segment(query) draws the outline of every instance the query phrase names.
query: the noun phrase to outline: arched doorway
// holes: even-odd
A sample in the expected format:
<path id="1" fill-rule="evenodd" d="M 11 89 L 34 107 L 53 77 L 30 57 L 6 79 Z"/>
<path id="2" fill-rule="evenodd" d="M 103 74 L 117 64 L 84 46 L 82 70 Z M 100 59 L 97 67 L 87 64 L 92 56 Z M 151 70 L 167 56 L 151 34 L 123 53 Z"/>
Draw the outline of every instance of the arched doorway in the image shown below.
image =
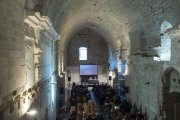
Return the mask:
<path id="1" fill-rule="evenodd" d="M 178 71 L 173 68 L 167 68 L 169 69 L 165 70 L 163 78 L 163 110 L 164 110 L 166 115 L 165 120 L 180 120 L 180 113 L 179 115 L 180 111 L 180 75 Z"/>

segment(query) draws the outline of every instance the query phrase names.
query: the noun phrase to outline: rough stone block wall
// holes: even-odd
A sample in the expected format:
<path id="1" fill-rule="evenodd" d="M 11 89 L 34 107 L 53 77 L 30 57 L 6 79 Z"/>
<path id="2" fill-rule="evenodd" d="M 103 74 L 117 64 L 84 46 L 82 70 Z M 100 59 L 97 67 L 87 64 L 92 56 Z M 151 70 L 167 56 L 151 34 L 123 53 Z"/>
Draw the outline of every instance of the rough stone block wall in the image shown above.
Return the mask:
<path id="1" fill-rule="evenodd" d="M 175 36 L 175 38 L 171 38 L 171 62 L 170 62 L 172 66 L 176 69 L 177 69 L 177 70 L 180 74 L 180 62 L 179 64 L 180 56 L 180 51 L 179 53 L 180 49 L 180 46 L 179 48 L 180 44 L 180 36 Z"/>
<path id="2" fill-rule="evenodd" d="M 0 82 L 0 120 L 14 120 L 37 119 L 39 120 L 44 119 L 49 119 L 54 120 L 56 115 L 56 102 L 55 98 L 56 94 L 56 87 L 55 82 L 57 78 L 55 73 L 56 69 L 55 64 L 56 66 L 56 50 L 54 45 L 54 41 L 46 38 L 47 37 L 38 39 L 40 41 L 47 41 L 45 42 L 40 42 L 42 51 L 43 50 L 41 54 L 42 58 L 41 62 L 40 60 L 42 74 L 41 78 L 37 81 L 35 81 L 35 65 L 34 61 L 35 57 L 34 52 L 34 39 L 32 39 L 25 37 L 24 14 L 24 9 L 25 1 L 21 1 L 17 0 L 13 1 L 9 0 L 2 0 L 0 3 L 0 8 L 1 12 L 0 17 L 0 77 L 1 75 Z M 27 111 L 32 109 L 32 108 L 39 112 L 32 118 L 28 118 Z"/>
<path id="3" fill-rule="evenodd" d="M 0 1 L 0 7 L 1 11 L 0 20 L 0 29 L 1 27 L 0 34 L 0 77 L 1 75 L 0 82 L 0 90 L 1 88 L 0 98 L 4 97 L 16 89 L 20 89 L 24 85 L 26 81 L 25 66 L 25 61 L 24 32 L 24 27 L 23 23 L 24 15 L 24 1 L 19 1 L 3 0 L 4 1 Z"/>
<path id="4" fill-rule="evenodd" d="M 179 36 L 177 33 L 178 30 L 176 30 L 177 26 L 173 26 L 172 31 L 174 30 L 174 32 L 169 33 L 169 39 L 171 43 L 170 46 L 171 54 L 170 59 L 169 61 L 159 60 L 161 61 L 156 61 L 153 59 L 153 55 L 152 57 L 148 56 L 142 57 L 141 55 L 133 54 L 129 57 L 130 59 L 128 66 L 129 68 L 129 73 L 127 77 L 126 84 L 128 86 L 130 86 L 130 92 L 128 95 L 129 97 L 132 101 L 132 103 L 136 103 L 139 107 L 141 107 L 143 111 L 148 113 L 149 118 L 152 119 L 156 118 L 161 119 L 159 112 L 161 108 L 163 97 L 163 92 L 162 94 L 163 86 L 162 80 L 163 78 L 163 72 L 167 69 L 171 67 L 175 68 L 178 72 L 180 68 L 179 61 Z M 135 33 L 130 35 L 133 42 L 132 45 L 131 43 L 133 49 L 132 49 L 131 53 L 136 53 L 138 52 L 140 48 L 138 47 L 140 43 L 133 39 L 139 39 L 138 34 L 136 35 Z M 179 91 L 178 85 L 174 85 L 174 82 L 172 85 L 176 86 L 176 89 L 172 88 L 170 89 L 173 89 L 177 91 Z M 161 39 L 158 41 L 163 41 L 163 37 L 158 38 Z M 164 43 L 160 42 L 160 46 L 161 45 Z M 158 50 L 161 51 L 161 46 Z M 161 26 L 159 26 L 160 30 Z M 155 47 L 157 46 L 152 46 Z M 177 80 L 176 83 L 178 82 Z"/>
<path id="5" fill-rule="evenodd" d="M 108 48 L 106 43 L 101 36 L 100 36 L 96 33 L 92 31 L 87 31 L 90 29 L 85 29 L 79 32 L 72 38 L 67 47 L 67 65 L 69 69 L 71 72 L 72 78 L 73 78 L 77 81 L 75 82 L 79 82 L 79 65 L 82 64 L 97 64 L 98 66 L 98 78 L 100 81 L 101 82 L 105 82 L 107 81 L 108 65 Z M 86 47 L 87 49 L 87 60 L 80 61 L 79 58 L 79 47 Z M 71 71 L 72 70 L 74 71 Z"/>
<path id="6" fill-rule="evenodd" d="M 28 88 L 32 87 L 35 83 L 36 82 L 35 80 L 35 76 L 34 78 L 35 74 L 35 72 L 34 68 L 35 70 L 34 57 L 34 45 L 33 40 L 31 40 L 25 39 L 26 43 L 25 41 L 25 49 L 26 47 L 25 51 L 26 50 L 25 54 L 26 72 L 26 87 Z"/>
<path id="7" fill-rule="evenodd" d="M 129 70 L 128 75 L 126 81 L 126 85 L 130 87 L 130 92 L 128 95 L 130 101 L 132 101 L 132 103 L 137 105 L 139 109 L 141 108 L 144 113 L 149 113 L 150 116 L 148 116 L 152 119 L 156 116 L 158 116 L 158 106 L 159 108 L 158 102 L 162 90 L 163 89 L 159 87 L 159 84 L 161 84 L 162 72 L 163 68 L 163 64 L 160 62 L 154 62 L 152 57 L 150 58 L 144 58 L 140 56 L 133 56 L 131 57 L 132 61 L 128 64 Z"/>

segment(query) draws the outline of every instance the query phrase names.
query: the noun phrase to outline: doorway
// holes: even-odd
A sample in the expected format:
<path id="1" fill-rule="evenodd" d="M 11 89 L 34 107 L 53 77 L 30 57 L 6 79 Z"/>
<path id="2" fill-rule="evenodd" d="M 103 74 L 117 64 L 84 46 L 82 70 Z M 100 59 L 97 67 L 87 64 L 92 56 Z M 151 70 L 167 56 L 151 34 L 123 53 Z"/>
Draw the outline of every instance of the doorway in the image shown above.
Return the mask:
<path id="1" fill-rule="evenodd" d="M 164 100 L 163 105 L 163 109 L 165 112 L 166 116 L 165 120 L 180 120 L 180 91 L 179 93 L 180 89 L 180 75 L 178 71 L 173 68 L 167 68 L 169 69 L 165 70 L 164 74 L 163 83 L 163 98 Z"/>

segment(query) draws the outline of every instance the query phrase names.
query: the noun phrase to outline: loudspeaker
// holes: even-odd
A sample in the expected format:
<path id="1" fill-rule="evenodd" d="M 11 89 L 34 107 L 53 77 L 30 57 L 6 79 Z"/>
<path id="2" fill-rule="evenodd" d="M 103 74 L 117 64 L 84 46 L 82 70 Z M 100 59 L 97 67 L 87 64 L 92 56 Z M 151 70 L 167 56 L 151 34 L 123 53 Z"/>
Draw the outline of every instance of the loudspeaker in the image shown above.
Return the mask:
<path id="1" fill-rule="evenodd" d="M 71 81 L 71 77 L 68 77 L 68 81 Z"/>
<path id="2" fill-rule="evenodd" d="M 109 80 L 112 80 L 112 78 L 113 77 L 109 76 Z"/>
<path id="3" fill-rule="evenodd" d="M 129 93 L 129 87 L 127 85 L 125 88 L 125 93 Z"/>

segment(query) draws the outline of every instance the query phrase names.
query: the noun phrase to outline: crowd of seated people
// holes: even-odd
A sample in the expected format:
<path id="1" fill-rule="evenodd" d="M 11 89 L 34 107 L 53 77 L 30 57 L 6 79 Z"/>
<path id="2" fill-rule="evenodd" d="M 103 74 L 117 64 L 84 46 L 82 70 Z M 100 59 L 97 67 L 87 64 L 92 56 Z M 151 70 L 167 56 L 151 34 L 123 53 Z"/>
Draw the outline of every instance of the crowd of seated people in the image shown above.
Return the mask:
<path id="1" fill-rule="evenodd" d="M 133 106 L 130 104 L 125 100 L 121 100 L 121 99 L 116 93 L 114 89 L 106 84 L 107 85 L 94 85 L 93 90 L 96 96 L 103 105 L 104 105 L 106 118 L 109 120 L 145 120 L 144 116 L 140 111 L 140 110 L 138 111 L 135 106 Z"/>
<path id="2" fill-rule="evenodd" d="M 104 120 L 99 118 L 102 118 L 98 115 L 96 113 L 94 104 L 91 98 L 90 92 L 88 91 L 88 87 L 85 85 L 77 85 L 73 83 L 71 94 L 70 101 L 70 116 L 69 120 L 85 120 L 83 119 L 88 120 Z"/>
<path id="3" fill-rule="evenodd" d="M 94 91 L 95 95 L 98 96 L 99 100 L 101 104 L 105 104 L 104 103 L 107 95 L 110 99 L 111 97 L 112 99 L 115 94 L 115 90 L 111 88 L 111 87 L 106 84 L 105 85 L 103 84 L 101 85 L 94 85 L 92 91 Z"/>

